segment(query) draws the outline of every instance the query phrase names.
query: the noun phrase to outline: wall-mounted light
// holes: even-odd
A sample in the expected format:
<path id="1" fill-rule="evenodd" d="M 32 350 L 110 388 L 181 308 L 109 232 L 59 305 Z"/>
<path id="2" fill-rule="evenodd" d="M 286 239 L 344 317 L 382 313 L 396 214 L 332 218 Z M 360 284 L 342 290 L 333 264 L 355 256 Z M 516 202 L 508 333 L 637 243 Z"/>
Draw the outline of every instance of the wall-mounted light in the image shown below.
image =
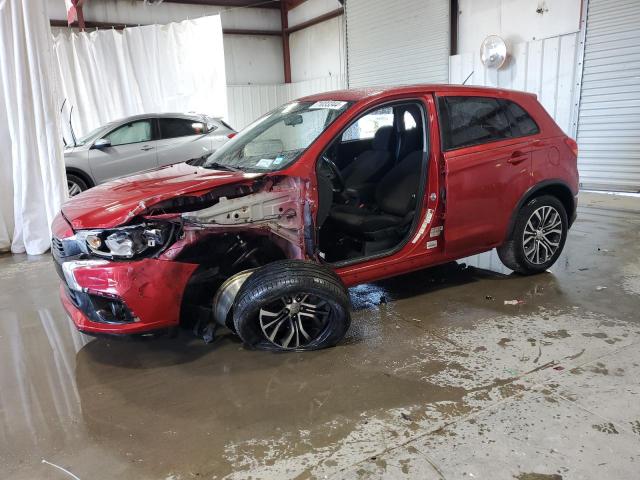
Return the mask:
<path id="1" fill-rule="evenodd" d="M 500 69 L 505 63 L 507 56 L 507 46 L 504 40 L 500 37 L 496 35 L 487 36 L 482 43 L 480 50 L 480 57 L 483 64 L 488 68 Z"/>

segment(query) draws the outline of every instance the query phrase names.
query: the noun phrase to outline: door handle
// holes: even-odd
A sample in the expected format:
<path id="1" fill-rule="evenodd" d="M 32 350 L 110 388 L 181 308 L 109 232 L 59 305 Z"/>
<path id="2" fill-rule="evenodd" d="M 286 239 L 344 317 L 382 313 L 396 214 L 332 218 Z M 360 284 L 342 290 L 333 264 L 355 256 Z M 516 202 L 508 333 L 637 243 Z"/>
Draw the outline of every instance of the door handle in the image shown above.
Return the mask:
<path id="1" fill-rule="evenodd" d="M 529 158 L 528 154 L 525 153 L 521 151 L 514 151 L 511 155 L 507 162 L 514 165 L 518 164 L 528 159 Z"/>
<path id="2" fill-rule="evenodd" d="M 142 147 L 141 150 L 145 151 L 152 150 L 154 147 L 146 145 Z"/>

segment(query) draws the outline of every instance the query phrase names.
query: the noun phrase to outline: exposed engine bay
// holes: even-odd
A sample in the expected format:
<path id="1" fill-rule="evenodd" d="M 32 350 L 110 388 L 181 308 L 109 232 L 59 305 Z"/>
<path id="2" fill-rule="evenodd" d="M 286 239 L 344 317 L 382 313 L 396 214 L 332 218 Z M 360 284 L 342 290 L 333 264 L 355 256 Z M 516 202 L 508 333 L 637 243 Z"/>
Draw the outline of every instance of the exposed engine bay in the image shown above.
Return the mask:
<path id="1" fill-rule="evenodd" d="M 246 272 L 278 259 L 303 259 L 314 255 L 312 229 L 311 200 L 306 198 L 307 186 L 301 179 L 289 177 L 262 177 L 248 185 L 222 186 L 200 197 L 178 197 L 149 208 L 150 215 L 142 216 L 148 220 L 162 220 L 176 225 L 174 241 L 157 258 L 199 264 L 185 290 L 181 314 L 182 322 L 207 340 L 211 340 L 216 325 L 228 325 L 228 316 L 233 299 L 229 294 L 237 291 L 246 277 Z"/>

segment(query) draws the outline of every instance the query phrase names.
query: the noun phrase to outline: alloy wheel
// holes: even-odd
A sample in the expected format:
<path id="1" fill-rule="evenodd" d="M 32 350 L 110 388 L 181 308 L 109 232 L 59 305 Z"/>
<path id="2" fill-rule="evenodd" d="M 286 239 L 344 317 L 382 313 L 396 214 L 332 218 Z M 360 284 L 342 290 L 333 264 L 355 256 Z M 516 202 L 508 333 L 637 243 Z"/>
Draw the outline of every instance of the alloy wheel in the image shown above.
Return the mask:
<path id="1" fill-rule="evenodd" d="M 259 316 L 260 325 L 266 340 L 281 349 L 293 350 L 303 349 L 324 333 L 330 319 L 331 309 L 329 303 L 320 297 L 310 294 L 303 293 L 293 296 L 284 296 L 260 309 Z"/>
<path id="2" fill-rule="evenodd" d="M 523 248 L 525 256 L 530 263 L 540 265 L 546 263 L 554 256 L 560 245 L 562 237 L 563 231 L 562 219 L 560 214 L 553 206 L 543 206 L 538 208 L 532 213 L 527 222 L 523 234 Z"/>
<path id="3" fill-rule="evenodd" d="M 73 181 L 69 180 L 67 180 L 69 197 L 72 197 L 77 195 L 82 192 L 81 188 L 78 184 Z"/>

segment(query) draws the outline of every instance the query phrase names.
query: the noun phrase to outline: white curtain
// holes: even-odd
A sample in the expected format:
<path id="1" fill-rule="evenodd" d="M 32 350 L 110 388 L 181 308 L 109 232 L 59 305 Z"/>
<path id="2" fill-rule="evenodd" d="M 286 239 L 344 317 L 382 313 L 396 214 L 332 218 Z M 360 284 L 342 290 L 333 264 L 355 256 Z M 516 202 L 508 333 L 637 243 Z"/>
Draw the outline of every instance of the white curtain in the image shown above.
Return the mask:
<path id="1" fill-rule="evenodd" d="M 133 114 L 167 112 L 194 112 L 226 117 L 227 113 L 226 82 L 221 22 L 218 14 L 177 23 L 127 28 L 121 31 L 105 30 L 82 33 L 61 32 L 55 35 L 54 42 L 62 90 L 61 106 L 63 98 L 67 99 L 63 124 L 67 141 L 71 138 L 68 131 L 68 108 L 73 106 L 73 128 L 78 136 L 110 121 Z"/>
<path id="2" fill-rule="evenodd" d="M 16 253 L 42 254 L 48 250 L 50 243 L 50 224 L 67 194 L 62 150 L 61 133 L 56 104 L 55 75 L 49 19 L 44 0 L 0 0 L 0 251 L 10 250 Z"/>

